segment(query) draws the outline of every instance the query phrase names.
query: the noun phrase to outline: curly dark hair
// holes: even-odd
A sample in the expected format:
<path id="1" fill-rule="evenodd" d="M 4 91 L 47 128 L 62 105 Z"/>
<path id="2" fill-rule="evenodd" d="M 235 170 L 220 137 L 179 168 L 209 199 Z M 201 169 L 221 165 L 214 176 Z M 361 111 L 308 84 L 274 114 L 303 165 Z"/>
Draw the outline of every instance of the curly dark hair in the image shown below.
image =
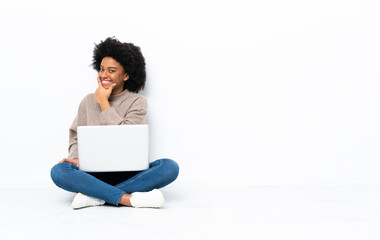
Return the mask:
<path id="1" fill-rule="evenodd" d="M 100 72 L 100 66 L 101 62 L 104 57 L 110 57 L 117 61 L 123 66 L 126 73 L 128 73 L 129 77 L 128 81 L 125 81 L 124 86 L 124 90 L 127 89 L 132 92 L 137 93 L 145 87 L 146 75 L 145 64 L 145 60 L 141 52 L 140 47 L 136 46 L 131 43 L 123 43 L 118 40 L 114 37 L 109 37 L 98 44 L 96 44 L 93 53 L 93 60 L 91 65 L 96 71 Z"/>

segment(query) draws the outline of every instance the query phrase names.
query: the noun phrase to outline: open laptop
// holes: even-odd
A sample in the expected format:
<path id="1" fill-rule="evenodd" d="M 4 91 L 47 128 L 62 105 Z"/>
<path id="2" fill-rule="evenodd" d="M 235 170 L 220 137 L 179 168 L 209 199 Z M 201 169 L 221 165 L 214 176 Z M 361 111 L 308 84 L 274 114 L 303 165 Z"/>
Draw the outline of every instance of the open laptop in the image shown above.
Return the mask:
<path id="1" fill-rule="evenodd" d="M 101 126 L 77 126 L 77 133 L 79 166 L 80 170 L 88 172 L 100 172 L 139 171 L 149 169 L 149 129 L 148 125 L 103 125 Z"/>

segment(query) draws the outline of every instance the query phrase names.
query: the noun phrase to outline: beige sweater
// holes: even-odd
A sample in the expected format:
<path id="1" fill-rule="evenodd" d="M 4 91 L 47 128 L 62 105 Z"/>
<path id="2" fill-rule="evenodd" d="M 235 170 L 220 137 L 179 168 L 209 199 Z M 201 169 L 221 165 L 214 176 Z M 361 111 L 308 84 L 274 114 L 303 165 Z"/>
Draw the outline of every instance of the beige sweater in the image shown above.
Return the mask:
<path id="1" fill-rule="evenodd" d="M 111 95 L 109 99 L 108 98 L 111 107 L 103 111 L 101 109 L 94 97 L 94 93 L 86 95 L 79 105 L 78 112 L 69 130 L 69 136 L 68 159 L 78 158 L 77 137 L 77 126 L 102 125 L 113 125 L 136 124 L 144 124 L 147 111 L 147 102 L 144 96 L 125 90 L 121 93 L 116 95 Z"/>

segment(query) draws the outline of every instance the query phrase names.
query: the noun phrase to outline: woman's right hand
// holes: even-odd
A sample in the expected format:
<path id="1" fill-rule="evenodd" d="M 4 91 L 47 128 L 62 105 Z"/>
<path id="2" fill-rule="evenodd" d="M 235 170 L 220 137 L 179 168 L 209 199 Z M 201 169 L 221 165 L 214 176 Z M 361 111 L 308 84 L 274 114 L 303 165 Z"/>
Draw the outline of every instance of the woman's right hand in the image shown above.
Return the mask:
<path id="1" fill-rule="evenodd" d="M 78 159 L 68 159 L 64 158 L 60 161 L 59 162 L 59 163 L 66 162 L 71 163 L 77 166 L 78 168 L 79 166 Z"/>

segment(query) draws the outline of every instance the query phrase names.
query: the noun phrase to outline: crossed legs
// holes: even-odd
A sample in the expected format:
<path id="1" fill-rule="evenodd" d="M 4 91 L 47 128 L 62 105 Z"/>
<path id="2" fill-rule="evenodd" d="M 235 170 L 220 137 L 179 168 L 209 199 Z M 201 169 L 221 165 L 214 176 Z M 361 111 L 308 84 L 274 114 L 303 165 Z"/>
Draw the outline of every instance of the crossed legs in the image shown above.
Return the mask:
<path id="1" fill-rule="evenodd" d="M 79 170 L 78 167 L 70 163 L 64 162 L 56 164 L 51 170 L 51 177 L 53 181 L 58 187 L 71 192 L 79 192 L 85 195 L 101 199 L 108 203 L 118 206 L 119 204 L 127 206 L 131 206 L 130 199 L 132 192 L 145 192 L 164 187 L 172 182 L 177 178 L 179 171 L 179 167 L 177 163 L 170 159 L 160 159 L 151 163 L 148 169 L 141 172 L 129 179 L 114 186 L 104 182 L 85 172 Z"/>

